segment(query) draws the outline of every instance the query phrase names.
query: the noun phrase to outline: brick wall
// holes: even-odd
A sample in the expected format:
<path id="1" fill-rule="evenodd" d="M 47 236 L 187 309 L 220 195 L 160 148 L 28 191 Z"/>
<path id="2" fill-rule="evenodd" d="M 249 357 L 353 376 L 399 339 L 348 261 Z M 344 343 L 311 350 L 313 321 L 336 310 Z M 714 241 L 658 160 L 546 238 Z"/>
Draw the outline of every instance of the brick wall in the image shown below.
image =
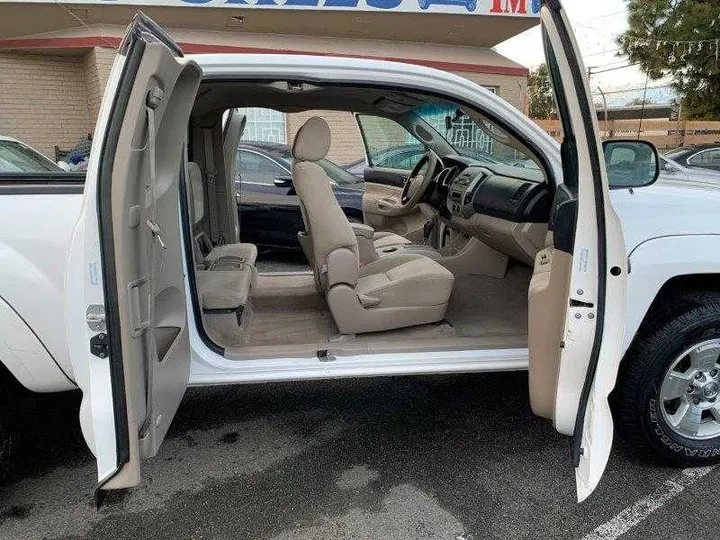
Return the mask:
<path id="1" fill-rule="evenodd" d="M 18 138 L 52 158 L 55 145 L 69 149 L 80 139 L 93 131 L 101 100 L 115 55 L 115 50 L 96 47 L 79 56 L 57 56 L 16 53 L 0 53 L 0 134 Z M 363 143 L 352 114 L 332 111 L 314 111 L 287 115 L 287 139 L 290 144 L 298 128 L 312 115 L 322 115 L 329 123 L 333 136 L 329 157 L 340 164 L 346 164 L 364 157 Z M 522 110 L 524 104 L 527 80 L 520 77 L 459 72 L 457 74 L 480 84 L 496 88 L 498 95 Z"/>
<path id="2" fill-rule="evenodd" d="M 96 47 L 91 50 L 85 55 L 84 62 L 84 67 L 86 76 L 87 96 L 89 119 L 93 130 L 106 84 L 115 56 L 115 50 Z"/>
<path id="3" fill-rule="evenodd" d="M 54 159 L 54 145 L 70 147 L 89 132 L 91 123 L 88 107 L 84 59 L 80 56 L 52 56 L 15 53 L 0 53 L 0 134 L 19 139 Z"/>
<path id="4" fill-rule="evenodd" d="M 523 77 L 477 73 L 463 72 L 454 72 L 455 74 L 466 78 L 480 85 L 494 88 L 499 96 L 520 110 L 524 110 L 527 93 L 527 78 Z"/>

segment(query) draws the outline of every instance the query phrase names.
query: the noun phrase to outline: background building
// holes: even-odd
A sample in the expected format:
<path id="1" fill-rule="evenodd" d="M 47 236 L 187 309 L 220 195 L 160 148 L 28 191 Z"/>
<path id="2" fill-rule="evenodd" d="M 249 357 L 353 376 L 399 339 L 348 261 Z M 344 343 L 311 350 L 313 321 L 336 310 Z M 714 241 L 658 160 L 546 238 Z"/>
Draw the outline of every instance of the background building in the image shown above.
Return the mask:
<path id="1" fill-rule="evenodd" d="M 139 8 L 166 28 L 186 53 L 230 52 L 332 55 L 390 60 L 413 63 L 450 71 L 487 87 L 519 108 L 524 110 L 528 70 L 494 51 L 491 47 L 539 23 L 532 0 L 483 0 L 469 5 L 459 0 L 445 0 L 436 8 L 431 0 L 419 0 L 423 9 L 448 11 L 431 17 L 402 10 L 411 0 L 374 0 L 372 5 L 399 5 L 397 12 L 360 6 L 355 9 L 324 9 L 308 6 L 309 0 L 288 0 L 281 7 L 272 0 L 256 0 L 256 6 L 237 7 L 243 0 L 83 0 L 77 3 L 35 0 L 23 2 L 8 1 L 0 3 L 0 134 L 20 139 L 53 158 L 56 148 L 68 149 L 93 132 L 102 94 L 124 28 Z M 281 113 L 266 112 L 252 117 L 248 132 L 274 132 L 278 142 L 289 142 L 303 119 L 301 114 L 287 120 Z M 340 115 L 330 119 L 335 137 L 354 136 L 358 131 L 351 116 Z M 334 156 L 340 161 L 351 161 L 357 152 L 350 149 L 345 154 Z"/>

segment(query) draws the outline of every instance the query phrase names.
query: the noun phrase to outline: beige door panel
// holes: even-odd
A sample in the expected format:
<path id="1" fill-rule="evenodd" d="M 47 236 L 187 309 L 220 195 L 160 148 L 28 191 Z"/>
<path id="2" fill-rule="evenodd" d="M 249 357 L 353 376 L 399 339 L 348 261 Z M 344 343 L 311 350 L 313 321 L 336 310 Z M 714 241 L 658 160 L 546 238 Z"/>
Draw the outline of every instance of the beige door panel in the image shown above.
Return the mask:
<path id="1" fill-rule="evenodd" d="M 414 242 L 421 242 L 424 237 L 424 226 L 427 220 L 419 205 L 407 214 L 399 211 L 402 189 L 401 187 L 370 183 L 366 183 L 363 199 L 364 222 L 379 231 L 391 232 L 405 237 Z"/>
<path id="2" fill-rule="evenodd" d="M 529 391 L 531 407 L 536 415 L 552 420 L 554 416 L 561 351 L 569 292 L 570 277 L 572 270 L 572 255 L 550 247 L 538 252 L 529 290 L 529 348 L 530 352 L 529 373 Z"/>
<path id="3" fill-rule="evenodd" d="M 136 485 L 139 481 L 139 460 L 156 455 L 186 388 L 189 376 L 190 349 L 187 323 L 183 255 L 178 214 L 179 196 L 178 182 L 187 125 L 202 71 L 194 62 L 173 57 L 163 44 L 147 43 L 137 74 L 116 145 L 111 187 L 113 246 L 118 295 L 119 325 L 122 345 L 131 456 L 130 462 L 103 488 L 120 488 Z M 146 106 L 147 95 L 158 97 L 152 109 Z"/>

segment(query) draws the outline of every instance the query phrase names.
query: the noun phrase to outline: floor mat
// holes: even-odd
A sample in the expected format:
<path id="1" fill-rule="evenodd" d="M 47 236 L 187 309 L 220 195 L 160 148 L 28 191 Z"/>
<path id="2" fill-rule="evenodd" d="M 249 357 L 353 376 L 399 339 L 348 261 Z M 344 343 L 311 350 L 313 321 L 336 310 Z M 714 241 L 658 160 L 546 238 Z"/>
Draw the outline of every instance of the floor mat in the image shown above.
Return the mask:
<path id="1" fill-rule="evenodd" d="M 456 280 L 448 310 L 445 318 L 461 337 L 475 337 L 494 334 L 507 334 L 526 335 L 528 331 L 527 323 L 528 315 L 528 302 L 527 298 L 532 271 L 530 267 L 518 264 L 509 268 L 504 278 L 496 278 L 480 275 L 463 276 Z"/>
<path id="2" fill-rule="evenodd" d="M 372 341 L 379 339 L 393 341 L 401 341 L 458 337 L 481 337 L 491 335 L 527 335 L 527 294 L 533 269 L 520 265 L 510 266 L 505 278 L 501 279 L 478 275 L 466 276 L 456 279 L 453 292 L 445 320 L 438 323 L 367 334 L 361 336 Z M 316 291 L 312 273 L 292 274 L 261 274 L 253 288 L 252 297 L 253 315 L 247 338 L 247 345 L 266 345 L 321 344 L 339 333 L 323 296 Z"/>
<path id="3" fill-rule="evenodd" d="M 327 307 L 324 297 L 316 291 L 312 273 L 300 273 L 296 274 L 260 274 L 252 290 L 252 304 L 253 314 L 247 338 L 247 346 L 318 343 L 326 341 L 329 336 L 338 335 L 338 330 Z"/>

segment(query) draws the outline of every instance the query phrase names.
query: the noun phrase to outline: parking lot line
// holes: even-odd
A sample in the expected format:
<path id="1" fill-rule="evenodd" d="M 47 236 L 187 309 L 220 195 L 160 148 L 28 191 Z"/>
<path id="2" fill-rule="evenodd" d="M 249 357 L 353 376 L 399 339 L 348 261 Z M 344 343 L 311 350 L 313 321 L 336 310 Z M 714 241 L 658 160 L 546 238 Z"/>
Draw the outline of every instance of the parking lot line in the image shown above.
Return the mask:
<path id="1" fill-rule="evenodd" d="M 581 540 L 615 540 L 639 524 L 656 511 L 714 469 L 714 467 L 686 468 L 673 477 L 667 480 L 656 491 L 623 510 L 611 519 L 599 526 L 595 530 L 584 536 Z"/>

